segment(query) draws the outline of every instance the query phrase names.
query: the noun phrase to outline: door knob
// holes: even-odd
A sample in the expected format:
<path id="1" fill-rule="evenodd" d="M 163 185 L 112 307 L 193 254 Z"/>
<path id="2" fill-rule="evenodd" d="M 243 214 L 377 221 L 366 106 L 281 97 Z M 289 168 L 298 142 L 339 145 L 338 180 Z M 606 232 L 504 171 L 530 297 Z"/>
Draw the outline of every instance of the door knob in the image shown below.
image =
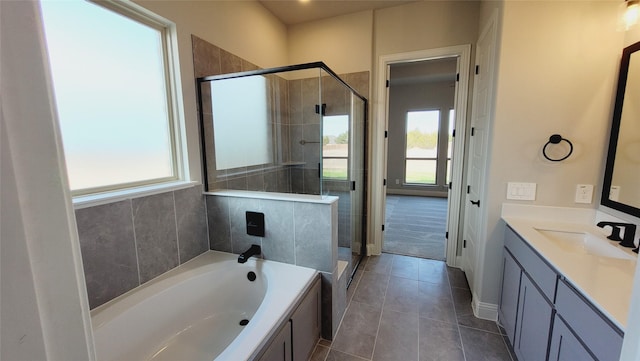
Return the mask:
<path id="1" fill-rule="evenodd" d="M 476 206 L 480 207 L 480 200 L 474 201 L 470 200 L 472 201 L 470 201 L 472 205 L 476 205 Z"/>

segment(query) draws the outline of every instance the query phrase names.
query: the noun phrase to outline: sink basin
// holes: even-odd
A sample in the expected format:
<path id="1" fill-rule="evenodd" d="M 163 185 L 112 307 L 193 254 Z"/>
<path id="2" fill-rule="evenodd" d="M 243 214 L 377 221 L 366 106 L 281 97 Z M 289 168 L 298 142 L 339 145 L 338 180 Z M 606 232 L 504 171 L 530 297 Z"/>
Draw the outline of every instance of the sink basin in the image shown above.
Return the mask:
<path id="1" fill-rule="evenodd" d="M 584 232 L 578 232 L 540 229 L 535 229 L 537 231 L 566 252 L 588 254 L 603 257 L 630 260 L 637 260 L 635 256 L 627 253 L 616 246 L 616 244 L 604 238 L 596 236 L 590 233 Z"/>

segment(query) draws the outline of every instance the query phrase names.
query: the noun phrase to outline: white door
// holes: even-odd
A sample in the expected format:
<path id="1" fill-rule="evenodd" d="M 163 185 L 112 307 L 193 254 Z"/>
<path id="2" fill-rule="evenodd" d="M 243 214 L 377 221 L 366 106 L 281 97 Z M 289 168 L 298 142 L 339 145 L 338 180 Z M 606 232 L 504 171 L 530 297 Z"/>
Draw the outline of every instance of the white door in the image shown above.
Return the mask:
<path id="1" fill-rule="evenodd" d="M 482 232 L 482 221 L 486 207 L 484 203 L 485 176 L 487 160 L 489 123 L 491 118 L 496 39 L 496 17 L 494 16 L 481 34 L 477 43 L 476 56 L 476 75 L 474 81 L 473 101 L 471 125 L 468 172 L 468 183 L 466 199 L 462 259 L 462 266 L 472 291 L 474 288 L 474 278 L 476 271 L 476 265 L 478 257 L 478 245 Z"/>

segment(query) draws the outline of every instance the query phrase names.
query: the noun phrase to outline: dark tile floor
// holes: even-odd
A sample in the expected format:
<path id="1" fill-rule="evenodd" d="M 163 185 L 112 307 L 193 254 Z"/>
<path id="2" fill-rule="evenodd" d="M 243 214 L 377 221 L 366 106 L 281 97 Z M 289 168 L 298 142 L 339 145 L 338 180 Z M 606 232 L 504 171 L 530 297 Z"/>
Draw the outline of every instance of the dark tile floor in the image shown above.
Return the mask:
<path id="1" fill-rule="evenodd" d="M 445 262 L 384 253 L 382 255 L 369 257 L 363 261 L 347 294 L 349 304 L 334 341 L 320 340 L 312 356 L 311 361 L 354 361 L 373 360 L 412 361 L 433 360 L 452 361 L 499 360 L 510 361 L 514 360 L 506 344 L 500 327 L 494 322 L 475 318 L 471 308 L 471 295 L 463 272 L 458 269 L 447 267 Z"/>

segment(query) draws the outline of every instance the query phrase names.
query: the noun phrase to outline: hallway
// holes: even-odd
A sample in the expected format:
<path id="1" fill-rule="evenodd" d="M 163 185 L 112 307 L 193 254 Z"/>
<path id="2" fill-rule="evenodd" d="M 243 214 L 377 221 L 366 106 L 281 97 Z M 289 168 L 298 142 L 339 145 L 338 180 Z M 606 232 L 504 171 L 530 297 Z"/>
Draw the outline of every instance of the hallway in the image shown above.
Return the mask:
<path id="1" fill-rule="evenodd" d="M 447 198 L 395 195 L 388 194 L 386 198 L 385 213 L 385 226 L 383 248 L 383 252 L 412 256 L 437 260 L 445 260 L 445 250 L 446 242 L 445 238 L 447 218 Z"/>
<path id="2" fill-rule="evenodd" d="M 332 343 L 321 339 L 315 349 L 311 361 L 350 361 L 383 360 L 396 361 L 429 360 L 464 361 L 497 360 L 514 361 L 507 348 L 502 331 L 495 322 L 483 320 L 474 317 L 470 306 L 471 296 L 463 271 L 445 266 L 444 262 L 384 253 L 380 256 L 366 257 L 347 294 L 348 306 L 336 337 Z"/>

